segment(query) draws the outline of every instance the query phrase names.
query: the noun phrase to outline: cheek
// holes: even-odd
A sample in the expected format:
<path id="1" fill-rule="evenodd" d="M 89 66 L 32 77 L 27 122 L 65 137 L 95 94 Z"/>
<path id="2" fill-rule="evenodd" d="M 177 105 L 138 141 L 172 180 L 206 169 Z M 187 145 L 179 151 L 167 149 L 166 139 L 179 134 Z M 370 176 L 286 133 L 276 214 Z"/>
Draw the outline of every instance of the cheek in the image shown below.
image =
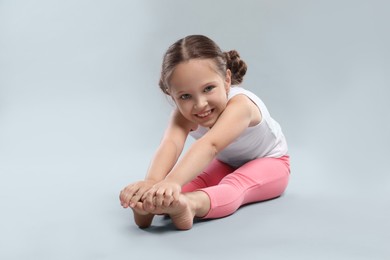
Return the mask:
<path id="1" fill-rule="evenodd" d="M 228 97 L 226 93 L 221 93 L 220 97 L 219 98 L 219 102 L 225 106 L 226 106 L 226 105 L 228 101 Z"/>
<path id="2" fill-rule="evenodd" d="M 191 106 L 189 102 L 177 102 L 176 105 L 179 110 L 182 114 L 188 113 L 191 109 Z"/>

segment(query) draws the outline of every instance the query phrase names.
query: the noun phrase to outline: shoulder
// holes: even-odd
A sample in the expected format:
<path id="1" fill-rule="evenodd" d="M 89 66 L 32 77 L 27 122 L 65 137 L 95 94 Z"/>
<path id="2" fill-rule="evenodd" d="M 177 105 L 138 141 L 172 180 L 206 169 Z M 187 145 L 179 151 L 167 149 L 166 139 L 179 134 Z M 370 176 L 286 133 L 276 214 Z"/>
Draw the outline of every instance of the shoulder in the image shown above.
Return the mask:
<path id="1" fill-rule="evenodd" d="M 182 147 L 189 133 L 194 126 L 187 119 L 186 120 L 176 108 L 174 111 L 172 111 L 168 125 L 165 130 L 163 140 L 168 141 L 175 143 L 178 147 Z"/>
<path id="2" fill-rule="evenodd" d="M 250 120 L 249 126 L 253 126 L 261 122 L 262 116 L 259 108 L 255 102 L 254 101 L 252 96 L 248 96 L 247 93 L 243 92 L 238 92 L 240 93 L 235 93 L 229 100 L 227 105 L 230 109 L 228 110 L 234 110 L 232 111 L 238 110 L 241 114 L 243 116 L 247 116 L 251 119 Z"/>
<path id="3" fill-rule="evenodd" d="M 237 104 L 245 106 L 250 105 L 250 103 L 252 103 L 250 98 L 247 95 L 243 93 L 238 93 L 231 97 L 228 101 L 228 105 L 235 104 Z"/>
<path id="4" fill-rule="evenodd" d="M 186 119 L 180 112 L 176 107 L 172 112 L 171 114 L 170 123 L 170 127 L 178 128 L 188 133 L 191 131 L 196 129 L 198 125 Z"/>
<path id="5" fill-rule="evenodd" d="M 251 99 L 259 99 L 259 97 L 251 91 L 239 86 L 232 86 L 229 91 L 228 96 L 229 100 L 230 99 L 238 95 L 240 95 L 242 94 L 246 96 Z"/>

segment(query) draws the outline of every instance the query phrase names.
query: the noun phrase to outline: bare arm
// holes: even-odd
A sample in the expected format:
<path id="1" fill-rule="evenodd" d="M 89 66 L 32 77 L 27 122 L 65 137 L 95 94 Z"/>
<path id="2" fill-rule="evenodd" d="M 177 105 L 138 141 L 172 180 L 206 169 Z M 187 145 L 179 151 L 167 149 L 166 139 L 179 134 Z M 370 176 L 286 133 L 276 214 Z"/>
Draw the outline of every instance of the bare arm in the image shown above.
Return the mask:
<path id="1" fill-rule="evenodd" d="M 206 167 L 217 154 L 236 139 L 253 121 L 258 120 L 258 113 L 256 116 L 256 111 L 260 113 L 251 100 L 245 96 L 241 95 L 237 95 L 236 97 L 232 98 L 218 120 L 209 132 L 193 144 L 184 156 L 176 165 L 167 176 L 165 180 L 183 185 L 194 178 Z"/>
<path id="2" fill-rule="evenodd" d="M 231 143 L 249 126 L 261 121 L 261 116 L 260 112 L 250 99 L 242 95 L 238 95 L 229 101 L 226 108 L 210 131 L 192 145 L 188 151 L 169 173 L 164 180 L 153 186 L 144 196 L 144 201 L 148 207 L 152 208 L 163 204 L 167 206 L 174 200 L 178 199 L 180 191 L 180 187 L 194 178 L 205 168 L 218 153 Z M 156 202 L 152 203 L 155 196 Z"/>
<path id="3" fill-rule="evenodd" d="M 144 181 L 135 182 L 128 185 L 120 192 L 120 200 L 123 207 L 134 207 L 141 197 L 147 191 L 156 183 L 164 179 L 174 166 L 182 151 L 185 141 L 192 126 L 190 122 L 182 117 L 178 111 L 174 111 L 172 114 L 171 119 L 160 144 L 152 160 Z"/>
<path id="4" fill-rule="evenodd" d="M 182 117 L 178 111 L 173 111 L 170 122 L 166 130 L 160 145 L 155 154 L 152 160 L 145 179 L 148 180 L 159 181 L 165 178 L 172 169 L 177 161 L 183 149 L 187 136 L 191 129 L 191 125 L 187 120 Z"/>

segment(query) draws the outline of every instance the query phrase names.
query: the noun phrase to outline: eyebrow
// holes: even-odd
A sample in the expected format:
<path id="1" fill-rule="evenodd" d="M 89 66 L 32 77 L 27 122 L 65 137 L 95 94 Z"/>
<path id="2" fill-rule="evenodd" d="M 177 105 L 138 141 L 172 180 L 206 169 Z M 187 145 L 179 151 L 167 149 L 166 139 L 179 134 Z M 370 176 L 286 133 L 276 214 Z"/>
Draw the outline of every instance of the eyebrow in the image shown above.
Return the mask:
<path id="1" fill-rule="evenodd" d="M 218 82 L 216 81 L 210 81 L 212 82 L 208 82 L 204 84 L 203 83 L 201 89 L 202 87 L 202 89 L 206 87 L 212 85 L 214 85 Z M 184 91 L 179 91 L 174 94 L 176 95 L 180 95 L 189 93 L 190 92 L 186 91 L 182 90 Z"/>
<path id="2" fill-rule="evenodd" d="M 217 82 L 216 81 L 212 81 L 210 82 L 209 82 L 205 84 L 203 84 L 203 88 L 211 85 L 216 85 Z"/>
<path id="3" fill-rule="evenodd" d="M 188 93 L 187 91 L 178 91 L 180 92 L 175 92 L 175 95 L 180 95 Z"/>

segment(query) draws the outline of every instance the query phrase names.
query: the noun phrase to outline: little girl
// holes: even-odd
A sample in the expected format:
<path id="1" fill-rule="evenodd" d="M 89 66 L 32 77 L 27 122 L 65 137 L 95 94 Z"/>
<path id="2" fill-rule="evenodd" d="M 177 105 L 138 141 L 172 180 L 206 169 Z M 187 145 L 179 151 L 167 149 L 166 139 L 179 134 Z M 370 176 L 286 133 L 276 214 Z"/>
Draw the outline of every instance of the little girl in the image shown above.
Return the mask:
<path id="1" fill-rule="evenodd" d="M 135 223 L 141 228 L 150 227 L 154 214 L 167 214 L 178 229 L 186 230 L 191 228 L 195 217 L 208 219 L 219 218 L 232 214 L 242 205 L 278 197 L 284 192 L 288 183 L 290 172 L 289 160 L 286 141 L 279 125 L 270 115 L 264 103 L 254 94 L 238 86 L 242 81 L 248 67 L 236 51 L 222 52 L 215 42 L 203 35 L 191 35 L 179 40 L 169 47 L 164 57 L 159 85 L 162 91 L 171 97 L 175 104 L 169 124 L 148 170 L 145 180 L 130 184 L 121 191 L 120 196 L 121 205 L 125 208 L 129 207 L 133 209 Z M 179 161 L 178 160 L 188 135 L 197 139 Z"/>

